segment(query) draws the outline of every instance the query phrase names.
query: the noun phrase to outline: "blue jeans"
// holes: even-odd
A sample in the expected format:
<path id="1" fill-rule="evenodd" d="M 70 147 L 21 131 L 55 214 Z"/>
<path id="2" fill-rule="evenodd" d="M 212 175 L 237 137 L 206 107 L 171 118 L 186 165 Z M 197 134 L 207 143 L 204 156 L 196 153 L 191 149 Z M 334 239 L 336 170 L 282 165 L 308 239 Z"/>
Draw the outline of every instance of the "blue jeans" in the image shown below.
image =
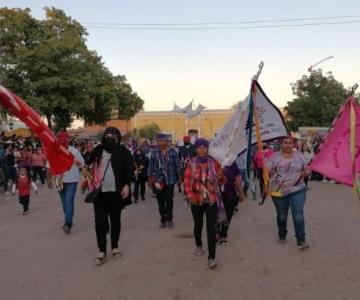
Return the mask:
<path id="1" fill-rule="evenodd" d="M 285 238 L 287 234 L 287 221 L 289 206 L 293 217 L 294 226 L 296 235 L 295 235 L 298 241 L 305 241 L 305 228 L 304 215 L 303 211 L 306 198 L 306 189 L 281 197 L 272 199 L 275 206 L 277 214 L 277 219 L 279 238 Z"/>
<path id="2" fill-rule="evenodd" d="M 64 214 L 65 218 L 65 224 L 71 227 L 73 223 L 74 209 L 74 201 L 77 188 L 77 182 L 73 183 L 63 183 L 63 188 L 64 189 L 59 192 L 62 204 Z"/>

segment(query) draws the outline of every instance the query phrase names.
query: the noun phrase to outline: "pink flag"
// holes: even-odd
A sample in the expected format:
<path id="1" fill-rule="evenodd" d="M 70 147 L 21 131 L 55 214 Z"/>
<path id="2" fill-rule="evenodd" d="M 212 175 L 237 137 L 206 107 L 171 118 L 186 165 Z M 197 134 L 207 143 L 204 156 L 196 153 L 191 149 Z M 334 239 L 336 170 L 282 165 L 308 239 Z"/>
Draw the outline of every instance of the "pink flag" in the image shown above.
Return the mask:
<path id="1" fill-rule="evenodd" d="M 74 157 L 68 150 L 61 146 L 58 140 L 54 134 L 46 125 L 38 114 L 18 96 L 0 85 L 0 102 L 8 111 L 10 113 L 18 118 L 26 124 L 39 138 L 42 142 L 45 150 L 46 155 L 50 164 L 52 175 L 58 175 L 70 169 L 74 161 Z"/>
<path id="2" fill-rule="evenodd" d="M 360 170 L 360 107 L 352 96 L 350 96 L 340 110 L 340 116 L 333 122 L 331 130 L 327 136 L 325 142 L 322 146 L 319 153 L 314 158 L 310 166 L 312 170 L 320 173 L 338 182 L 349 186 L 353 186 L 355 177 L 359 174 Z M 355 118 L 352 120 L 355 134 L 351 137 L 351 118 L 350 118 L 352 107 L 355 113 Z M 354 160 L 352 159 L 351 150 L 351 142 L 353 142 L 355 147 Z"/>

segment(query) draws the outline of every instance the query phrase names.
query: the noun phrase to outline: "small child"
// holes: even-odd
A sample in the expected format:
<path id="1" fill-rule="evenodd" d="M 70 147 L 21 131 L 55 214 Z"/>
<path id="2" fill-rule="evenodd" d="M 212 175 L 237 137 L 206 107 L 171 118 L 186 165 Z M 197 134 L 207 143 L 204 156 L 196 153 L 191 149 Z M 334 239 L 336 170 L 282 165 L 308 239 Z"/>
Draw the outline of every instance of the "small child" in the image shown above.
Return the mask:
<path id="1" fill-rule="evenodd" d="M 21 168 L 19 172 L 19 176 L 17 177 L 16 184 L 13 185 L 13 187 L 12 191 L 15 196 L 16 189 L 18 190 L 19 198 L 19 202 L 23 207 L 23 215 L 27 215 L 29 211 L 30 193 L 31 185 L 37 194 L 38 190 L 36 184 L 32 181 L 28 175 L 26 168 Z"/>

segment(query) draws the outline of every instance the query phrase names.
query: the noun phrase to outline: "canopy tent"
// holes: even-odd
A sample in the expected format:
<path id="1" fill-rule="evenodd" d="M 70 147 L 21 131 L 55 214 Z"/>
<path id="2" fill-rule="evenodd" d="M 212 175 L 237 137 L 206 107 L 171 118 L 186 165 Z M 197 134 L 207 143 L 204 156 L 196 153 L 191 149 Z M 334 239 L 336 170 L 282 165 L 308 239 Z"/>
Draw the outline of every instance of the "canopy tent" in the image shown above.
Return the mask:
<path id="1" fill-rule="evenodd" d="M 18 128 L 13 130 L 5 132 L 5 137 L 7 137 L 8 138 L 13 136 L 13 135 L 17 136 L 26 137 L 30 137 L 32 135 L 31 131 L 27 128 Z"/>

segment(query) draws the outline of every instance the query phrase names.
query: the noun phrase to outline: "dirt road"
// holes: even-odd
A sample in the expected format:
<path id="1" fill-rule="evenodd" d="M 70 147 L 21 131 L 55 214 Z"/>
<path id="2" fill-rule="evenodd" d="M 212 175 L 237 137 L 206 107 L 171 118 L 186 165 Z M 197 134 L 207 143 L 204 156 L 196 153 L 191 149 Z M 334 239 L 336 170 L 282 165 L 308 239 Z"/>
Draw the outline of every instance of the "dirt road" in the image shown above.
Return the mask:
<path id="1" fill-rule="evenodd" d="M 217 247 L 217 260 L 220 266 L 214 271 L 207 268 L 206 256 L 199 258 L 194 256 L 191 213 L 177 193 L 175 203 L 175 229 L 158 230 L 159 219 L 155 199 L 148 195 L 146 201 L 129 207 L 123 212 L 120 245 L 123 255 L 120 260 L 109 259 L 102 267 L 94 267 L 93 260 L 97 252 L 94 228 L 92 206 L 83 203 L 83 195 L 78 195 L 76 206 L 74 229 L 70 236 L 62 232 L 62 213 L 56 191 L 41 187 L 39 195 L 32 195 L 30 214 L 24 217 L 15 197 L 7 197 L 0 192 L 0 300 L 113 299 L 129 300 L 146 299 L 187 299 L 259 299 L 263 300 L 278 299 L 360 299 L 360 204 L 354 198 L 350 189 L 332 183 L 311 183 L 306 206 L 306 227 L 311 248 L 302 252 L 296 250 L 292 223 L 289 223 L 289 238 L 286 244 L 278 244 L 276 237 L 275 212 L 271 201 L 267 201 L 262 208 L 249 201 L 241 205 L 231 225 L 228 245 Z"/>

